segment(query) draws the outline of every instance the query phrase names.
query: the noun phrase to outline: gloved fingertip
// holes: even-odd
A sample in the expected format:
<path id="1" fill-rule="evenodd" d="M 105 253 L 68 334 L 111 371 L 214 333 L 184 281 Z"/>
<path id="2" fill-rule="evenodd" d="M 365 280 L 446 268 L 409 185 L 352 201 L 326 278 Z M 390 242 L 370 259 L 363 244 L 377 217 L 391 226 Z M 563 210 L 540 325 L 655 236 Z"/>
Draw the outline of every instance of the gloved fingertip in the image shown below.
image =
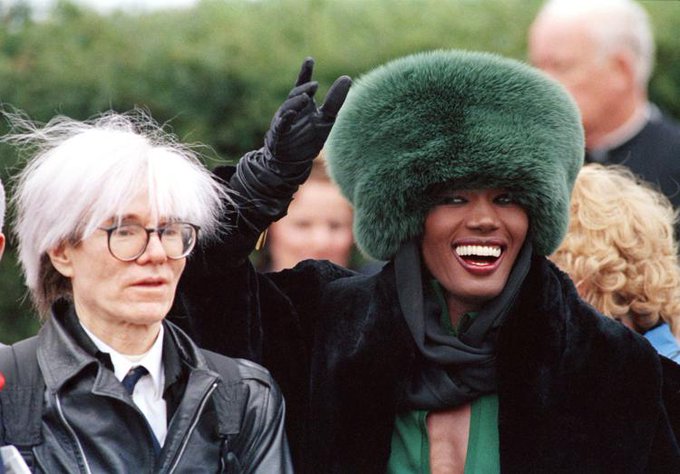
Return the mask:
<path id="1" fill-rule="evenodd" d="M 310 81 L 303 84 L 297 86 L 291 90 L 288 96 L 290 98 L 297 96 L 304 96 L 313 97 L 318 89 L 318 81 Z"/>
<path id="2" fill-rule="evenodd" d="M 342 75 L 336 79 L 330 89 L 331 90 L 336 89 L 346 96 L 351 86 L 352 80 L 350 76 L 346 75 Z"/>
<path id="3" fill-rule="evenodd" d="M 311 96 L 306 93 L 301 93 L 292 97 L 287 100 L 287 108 L 295 111 L 296 113 L 305 108 L 311 100 Z"/>
<path id="4" fill-rule="evenodd" d="M 305 94 L 309 97 L 312 98 L 315 94 L 318 89 L 319 85 L 317 81 L 312 81 L 308 83 L 309 87 L 305 90 Z"/>
<path id="5" fill-rule="evenodd" d="M 306 57 L 303 62 L 296 82 L 294 86 L 299 86 L 306 83 L 310 81 L 312 77 L 314 65 L 315 63 L 313 57 Z"/>
<path id="6" fill-rule="evenodd" d="M 346 98 L 352 83 L 352 79 L 348 75 L 344 75 L 337 78 L 333 84 L 329 89 L 324 102 L 320 109 L 324 117 L 331 119 L 335 117 L 339 111 Z"/>

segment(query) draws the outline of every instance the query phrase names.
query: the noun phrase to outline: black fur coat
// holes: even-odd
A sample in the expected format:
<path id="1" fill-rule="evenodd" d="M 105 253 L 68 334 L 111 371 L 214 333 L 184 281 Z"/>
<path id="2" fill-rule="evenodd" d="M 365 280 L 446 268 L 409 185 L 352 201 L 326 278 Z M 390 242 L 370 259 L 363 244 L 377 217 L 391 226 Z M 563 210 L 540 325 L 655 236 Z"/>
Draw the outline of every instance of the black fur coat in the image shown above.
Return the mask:
<path id="1" fill-rule="evenodd" d="M 390 264 L 374 276 L 357 275 L 326 262 L 307 261 L 288 271 L 265 275 L 255 273 L 248 261 L 237 266 L 209 264 L 200 254 L 189 263 L 181 284 L 175 319 L 192 333 L 201 346 L 227 355 L 253 359 L 270 369 L 286 397 L 289 440 L 298 472 L 385 473 L 396 408 L 417 356 L 415 346 L 399 307 L 393 269 Z M 662 365 L 653 348 L 641 337 L 601 315 L 579 298 L 571 281 L 543 257 L 535 257 L 516 303 L 501 329 L 497 344 L 500 452 L 501 470 L 510 473 L 601 472 L 621 473 L 680 472 L 680 455 L 662 399 L 662 391 L 677 399 L 677 386 L 662 387 Z M 200 316 L 183 320 L 179 312 Z M 675 374 L 675 365 L 667 368 Z"/>

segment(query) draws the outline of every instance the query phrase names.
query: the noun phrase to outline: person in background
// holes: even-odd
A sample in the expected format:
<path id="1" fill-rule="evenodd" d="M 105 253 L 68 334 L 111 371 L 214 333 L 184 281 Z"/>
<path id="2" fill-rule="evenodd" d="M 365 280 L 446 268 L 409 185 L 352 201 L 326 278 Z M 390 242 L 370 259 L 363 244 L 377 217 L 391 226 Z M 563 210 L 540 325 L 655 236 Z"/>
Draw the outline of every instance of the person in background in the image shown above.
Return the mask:
<path id="1" fill-rule="evenodd" d="M 635 331 L 644 335 L 661 354 L 680 363 L 680 268 L 677 255 L 677 243 L 672 232 L 676 215 L 668 199 L 662 194 L 637 178 L 627 168 L 616 166 L 607 167 L 597 164 L 589 164 L 582 169 L 577 177 L 571 201 L 569 227 L 565 238 L 551 258 L 562 270 L 569 274 L 581 296 L 603 314 L 618 320 Z"/>
<path id="2" fill-rule="evenodd" d="M 648 98 L 648 84 L 653 69 L 655 45 L 648 15 L 640 4 L 632 0 L 548 0 L 539 12 L 530 29 L 528 40 L 528 53 L 531 63 L 561 82 L 573 96 L 580 110 L 585 132 L 586 162 L 625 165 L 642 178 L 658 187 L 670 200 L 677 210 L 680 206 L 680 126 L 660 111 Z"/>
<path id="3" fill-rule="evenodd" d="M 41 128 L 16 115 L 10 117 L 16 132 L 3 139 L 31 149 L 32 154 L 19 178 L 15 199 L 17 211 L 16 231 L 26 284 L 43 323 L 38 335 L 0 350 L 0 368 L 7 382 L 0 394 L 0 445 L 16 445 L 34 472 L 217 472 L 292 473 L 284 426 L 284 400 L 269 373 L 254 363 L 229 358 L 199 349 L 187 335 L 165 318 L 173 304 L 177 283 L 196 244 L 221 233 L 218 216 L 226 210 L 226 193 L 193 152 L 162 131 L 145 113 L 117 114 L 112 112 L 85 123 L 58 116 Z M 291 96 L 286 102 L 288 126 L 307 99 Z"/>
<path id="4" fill-rule="evenodd" d="M 296 192 L 285 217 L 271 224 L 267 232 L 264 263 L 259 267 L 263 271 L 279 271 L 286 268 L 292 268 L 299 262 L 306 259 L 328 260 L 342 266 L 349 266 L 353 245 L 352 222 L 352 208 L 325 170 L 326 165 L 322 153 L 314 162 L 309 178 Z"/>
<path id="5" fill-rule="evenodd" d="M 354 206 L 355 238 L 364 253 L 389 262 L 375 275 L 360 275 L 326 261 L 306 260 L 292 269 L 267 274 L 257 273 L 247 258 L 261 231 L 286 209 L 291 195 L 261 185 L 262 181 L 300 183 L 301 154 L 277 154 L 277 161 L 242 158 L 228 182 L 231 188 L 261 205 L 238 200 L 242 220 L 257 226 L 236 224 L 235 232 L 205 248 L 203 255 L 190 261 L 181 285 L 199 341 L 215 351 L 229 353 L 237 343 L 248 346 L 280 383 L 289 408 L 287 426 L 297 472 L 355 473 L 484 472 L 680 472 L 680 455 L 662 400 L 661 361 L 645 339 L 602 315 L 580 298 L 570 279 L 547 259 L 566 233 L 571 189 L 583 161 L 583 132 L 577 107 L 561 85 L 528 65 L 487 53 L 439 50 L 396 59 L 365 74 L 353 86 L 324 147 L 331 176 Z M 230 325 L 234 315 L 244 318 L 238 328 Z M 306 170 L 317 153 L 306 153 Z"/>

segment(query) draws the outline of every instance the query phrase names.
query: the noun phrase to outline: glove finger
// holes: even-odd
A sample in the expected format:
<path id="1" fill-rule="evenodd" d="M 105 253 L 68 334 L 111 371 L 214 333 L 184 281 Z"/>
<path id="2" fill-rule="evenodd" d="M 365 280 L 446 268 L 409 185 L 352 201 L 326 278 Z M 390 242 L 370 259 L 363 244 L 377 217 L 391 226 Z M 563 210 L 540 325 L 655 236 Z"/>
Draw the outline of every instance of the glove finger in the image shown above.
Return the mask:
<path id="1" fill-rule="evenodd" d="M 298 112 L 294 110 L 287 110 L 281 114 L 274 127 L 274 131 L 277 136 L 280 136 L 286 133 L 290 130 L 291 126 L 294 122 L 295 117 L 297 116 Z"/>
<path id="2" fill-rule="evenodd" d="M 297 86 L 291 90 L 288 96 L 290 98 L 300 95 L 305 95 L 310 97 L 314 96 L 318 88 L 318 82 L 314 81 L 310 81 L 312 82 L 307 82 L 301 85 Z"/>
<path id="3" fill-rule="evenodd" d="M 296 113 L 302 110 L 311 102 L 311 98 L 305 94 L 299 94 L 286 99 L 283 104 L 279 108 L 279 114 L 293 109 Z"/>
<path id="4" fill-rule="evenodd" d="M 309 96 L 302 94 L 303 95 L 298 95 L 286 100 L 280 109 L 276 122 L 272 127 L 274 134 L 281 135 L 288 131 L 301 111 L 309 104 L 311 100 Z"/>
<path id="5" fill-rule="evenodd" d="M 352 81 L 349 76 L 340 76 L 333 84 L 326 95 L 324 103 L 320 108 L 320 111 L 323 119 L 331 120 L 335 118 L 345 100 L 350 88 Z"/>
<path id="6" fill-rule="evenodd" d="M 312 76 L 314 64 L 314 60 L 312 57 L 308 57 L 303 61 L 295 86 L 299 86 L 310 81 Z"/>

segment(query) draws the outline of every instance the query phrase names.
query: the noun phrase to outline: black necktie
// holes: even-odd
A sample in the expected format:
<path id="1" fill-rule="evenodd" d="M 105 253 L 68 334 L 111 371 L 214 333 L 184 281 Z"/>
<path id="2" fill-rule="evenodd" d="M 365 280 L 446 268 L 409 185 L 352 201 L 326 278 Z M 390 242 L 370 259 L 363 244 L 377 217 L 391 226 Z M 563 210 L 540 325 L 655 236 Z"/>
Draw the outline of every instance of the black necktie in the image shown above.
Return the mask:
<path id="1" fill-rule="evenodd" d="M 126 375 L 121 382 L 129 394 L 132 395 L 135 386 L 140 379 L 145 375 L 149 373 L 145 367 L 141 366 L 137 366 L 130 369 Z M 160 453 L 161 449 L 159 442 L 155 436 L 151 427 L 148 423 L 148 420 L 146 420 L 148 425 L 152 440 L 155 453 L 157 455 Z"/>
<path id="2" fill-rule="evenodd" d="M 129 394 L 132 395 L 135 386 L 141 377 L 148 374 L 148 370 L 142 366 L 138 366 L 130 369 L 122 381 L 123 386 L 124 386 Z"/>

